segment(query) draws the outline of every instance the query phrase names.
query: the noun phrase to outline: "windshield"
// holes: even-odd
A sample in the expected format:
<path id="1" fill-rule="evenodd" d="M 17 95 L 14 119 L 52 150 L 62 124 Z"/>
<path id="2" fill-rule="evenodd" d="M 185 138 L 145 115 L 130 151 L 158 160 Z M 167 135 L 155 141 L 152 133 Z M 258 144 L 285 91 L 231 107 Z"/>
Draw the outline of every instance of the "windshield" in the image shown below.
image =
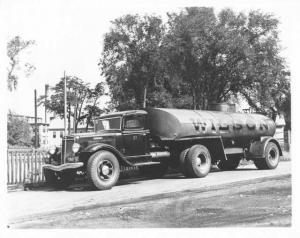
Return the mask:
<path id="1" fill-rule="evenodd" d="M 119 117 L 115 117 L 113 118 L 109 118 L 99 119 L 95 121 L 95 132 L 101 131 L 104 130 L 117 130 L 121 129 L 121 118 Z"/>

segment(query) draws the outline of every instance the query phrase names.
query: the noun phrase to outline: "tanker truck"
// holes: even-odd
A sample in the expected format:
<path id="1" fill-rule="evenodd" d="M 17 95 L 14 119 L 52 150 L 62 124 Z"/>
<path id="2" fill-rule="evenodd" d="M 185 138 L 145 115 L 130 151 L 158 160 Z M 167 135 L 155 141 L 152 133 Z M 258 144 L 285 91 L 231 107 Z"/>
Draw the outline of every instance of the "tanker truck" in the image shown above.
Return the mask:
<path id="1" fill-rule="evenodd" d="M 193 178 L 201 178 L 207 176 L 211 169 L 211 165 L 215 165 L 221 170 L 233 170 L 237 168 L 241 159 L 252 160 L 258 169 L 275 169 L 283 152 L 278 142 L 273 136 L 275 132 L 275 122 L 268 117 L 258 114 L 234 113 L 215 111 L 156 108 L 149 108 L 144 110 L 133 110 L 106 114 L 94 119 L 94 132 L 73 134 L 62 137 L 61 147 L 51 147 L 43 169 L 46 182 L 57 187 L 64 187 L 70 185 L 77 174 L 85 175 L 93 186 L 97 189 L 103 190 L 112 188 L 118 181 L 121 167 L 137 167 L 142 175 L 153 178 L 162 177 L 167 171 L 168 167 L 179 168 L 184 177 Z"/>

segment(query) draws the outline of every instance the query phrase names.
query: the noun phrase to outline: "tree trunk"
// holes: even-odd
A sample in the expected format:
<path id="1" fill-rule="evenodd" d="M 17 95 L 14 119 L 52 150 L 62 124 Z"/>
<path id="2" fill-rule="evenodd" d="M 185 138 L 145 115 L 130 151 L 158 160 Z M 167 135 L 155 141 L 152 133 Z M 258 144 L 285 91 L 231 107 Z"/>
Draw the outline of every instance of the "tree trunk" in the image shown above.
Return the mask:
<path id="1" fill-rule="evenodd" d="M 144 89 L 143 100 L 143 108 L 146 108 L 147 92 L 147 83 Z"/>
<path id="2" fill-rule="evenodd" d="M 88 126 L 90 122 L 90 119 L 87 119 L 86 122 L 86 132 L 88 132 Z"/>
<path id="3" fill-rule="evenodd" d="M 193 110 L 196 110 L 196 91 L 194 87 L 192 89 L 192 93 L 193 105 L 192 106 Z"/>

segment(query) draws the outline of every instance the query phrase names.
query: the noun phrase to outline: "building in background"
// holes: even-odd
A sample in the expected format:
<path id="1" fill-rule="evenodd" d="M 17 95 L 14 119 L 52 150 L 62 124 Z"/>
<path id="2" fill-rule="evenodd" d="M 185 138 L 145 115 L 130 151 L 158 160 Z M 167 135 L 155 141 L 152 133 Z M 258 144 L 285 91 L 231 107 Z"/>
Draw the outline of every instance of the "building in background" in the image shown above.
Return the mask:
<path id="1" fill-rule="evenodd" d="M 64 135 L 64 120 L 57 117 L 50 117 L 48 121 L 51 123 L 49 123 L 48 134 L 48 146 L 54 145 L 59 146 L 60 146 L 62 142 L 62 138 Z M 86 131 L 86 125 L 84 124 L 81 125 L 79 125 L 77 129 L 77 133 L 80 133 L 91 132 L 95 129 L 92 127 L 88 127 Z M 71 120 L 71 126 L 70 124 L 71 130 L 71 135 L 73 132 L 73 120 Z"/>
<path id="2" fill-rule="evenodd" d="M 286 126 L 285 120 L 283 115 L 279 114 L 276 117 L 275 121 L 276 125 L 276 131 L 274 137 L 275 138 L 277 139 L 282 148 L 285 148 L 285 143 L 284 132 L 285 124 Z"/>
<path id="3" fill-rule="evenodd" d="M 47 123 L 43 122 L 43 119 L 40 117 L 37 118 L 38 138 L 38 143 L 40 148 L 47 148 L 52 145 L 60 146 L 62 141 L 62 137 L 64 136 L 64 123 L 63 119 L 52 117 L 48 118 Z M 13 116 L 18 118 L 18 119 L 26 121 L 31 127 L 32 128 L 31 132 L 31 136 L 33 139 L 35 135 L 34 131 L 35 127 L 35 117 L 22 115 L 17 115 L 13 114 Z M 84 124 L 79 126 L 77 129 L 77 133 L 80 133 L 91 132 L 94 130 L 92 126 L 87 128 Z M 71 135 L 73 132 L 73 120 L 71 120 Z"/>

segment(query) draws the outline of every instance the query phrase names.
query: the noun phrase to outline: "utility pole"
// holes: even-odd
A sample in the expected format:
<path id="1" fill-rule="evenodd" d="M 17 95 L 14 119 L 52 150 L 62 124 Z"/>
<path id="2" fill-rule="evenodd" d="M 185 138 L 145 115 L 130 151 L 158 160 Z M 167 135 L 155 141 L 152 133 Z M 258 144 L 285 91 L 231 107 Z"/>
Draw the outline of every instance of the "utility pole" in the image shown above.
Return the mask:
<path id="1" fill-rule="evenodd" d="M 35 148 L 38 148 L 38 134 L 37 119 L 37 92 L 35 88 L 34 93 L 34 105 L 35 109 L 34 107 L 35 111 Z"/>
<path id="2" fill-rule="evenodd" d="M 76 124 L 77 114 L 77 96 L 76 91 L 74 91 L 75 99 L 74 111 L 73 124 L 73 133 L 75 133 Z"/>
<path id="3" fill-rule="evenodd" d="M 67 133 L 66 119 L 67 113 L 67 99 L 66 84 L 66 79 L 65 70 L 64 72 L 64 134 L 66 137 Z"/>
<path id="4" fill-rule="evenodd" d="M 48 95 L 49 85 L 47 84 L 45 84 L 45 124 L 47 124 L 47 108 L 46 103 Z"/>

